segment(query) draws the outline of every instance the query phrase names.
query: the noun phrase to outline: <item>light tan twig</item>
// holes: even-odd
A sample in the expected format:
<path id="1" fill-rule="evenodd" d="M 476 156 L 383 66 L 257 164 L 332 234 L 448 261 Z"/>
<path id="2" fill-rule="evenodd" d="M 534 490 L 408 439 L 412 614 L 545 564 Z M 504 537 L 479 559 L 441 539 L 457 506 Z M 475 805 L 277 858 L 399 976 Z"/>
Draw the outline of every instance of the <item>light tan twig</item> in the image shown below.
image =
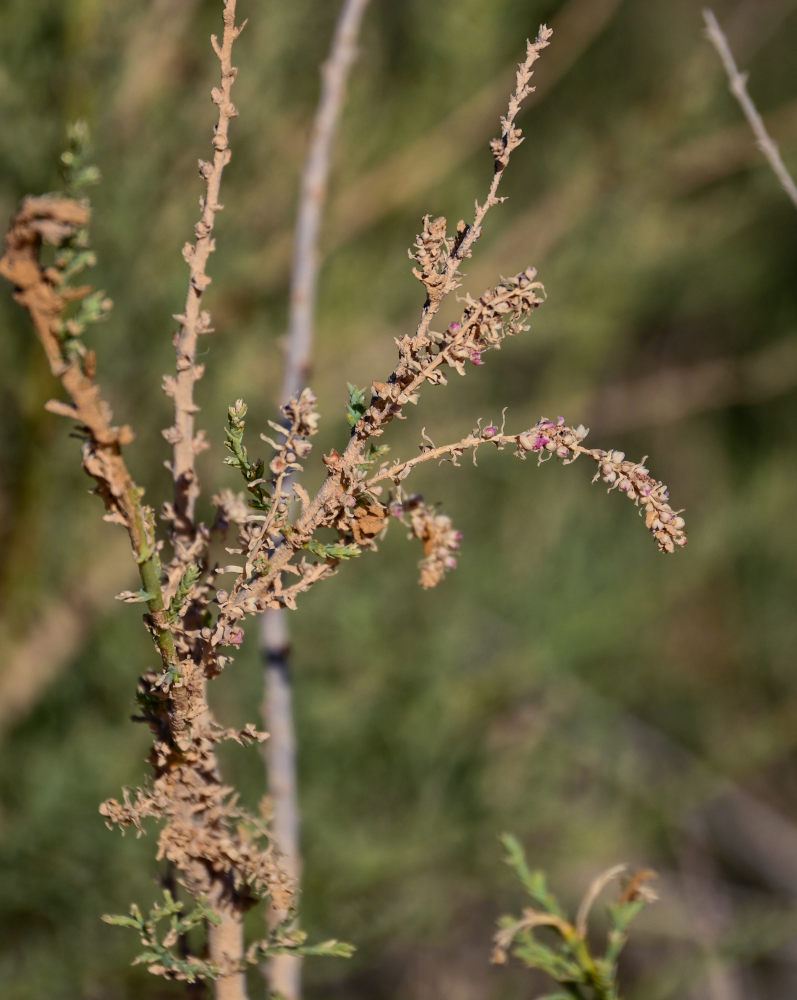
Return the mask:
<path id="1" fill-rule="evenodd" d="M 758 145 L 793 205 L 797 208 L 797 185 L 782 160 L 777 145 L 768 133 L 761 117 L 747 91 L 747 75 L 739 72 L 726 37 L 711 9 L 705 8 L 703 12 L 707 37 L 719 54 L 729 80 L 729 89 L 740 105 L 751 127 Z"/>
<path id="2" fill-rule="evenodd" d="M 172 473 L 174 486 L 174 504 L 171 530 L 175 562 L 178 570 L 189 562 L 196 533 L 194 524 L 195 504 L 199 489 L 195 468 L 195 457 L 205 446 L 203 432 L 195 433 L 194 416 L 197 410 L 193 395 L 195 382 L 203 375 L 203 366 L 195 363 L 198 335 L 211 332 L 210 315 L 200 308 L 203 292 L 212 281 L 206 272 L 208 258 L 215 248 L 213 231 L 216 213 L 222 208 L 218 201 L 223 170 L 231 158 L 228 136 L 230 122 L 239 113 L 229 98 L 237 71 L 231 62 L 232 45 L 247 22 L 235 26 L 236 0 L 224 0 L 223 19 L 224 27 L 221 45 L 215 35 L 211 36 L 212 45 L 221 65 L 221 85 L 212 90 L 211 96 L 218 109 L 218 121 L 214 128 L 212 162 L 199 160 L 199 173 L 206 183 L 206 190 L 201 200 L 201 216 L 194 228 L 195 243 L 185 243 L 183 254 L 190 271 L 184 313 L 175 317 L 181 325 L 174 338 L 176 354 L 176 376 L 164 378 L 164 389 L 174 400 L 174 424 L 163 433 L 173 447 Z M 172 566 L 170 579 L 176 575 Z"/>
<path id="3" fill-rule="evenodd" d="M 669 505 L 669 493 L 665 485 L 651 476 L 643 461 L 638 463 L 628 460 L 623 452 L 585 447 L 581 444 L 589 431 L 582 425 L 569 428 L 561 417 L 556 423 L 543 417 L 534 426 L 516 434 L 508 434 L 493 425 L 478 429 L 457 442 L 441 446 L 426 446 L 414 459 L 384 465 L 367 481 L 368 489 L 388 479 L 398 485 L 406 478 L 415 466 L 428 461 L 449 461 L 456 465 L 466 451 L 472 452 L 474 460 L 479 447 L 490 444 L 501 450 L 508 446 L 513 447 L 516 457 L 525 458 L 529 452 L 536 453 L 539 465 L 555 457 L 569 465 L 581 455 L 589 457 L 598 467 L 592 481 L 603 480 L 611 490 L 619 490 L 644 510 L 646 525 L 654 536 L 661 551 L 670 552 L 686 544 L 683 518 Z"/>

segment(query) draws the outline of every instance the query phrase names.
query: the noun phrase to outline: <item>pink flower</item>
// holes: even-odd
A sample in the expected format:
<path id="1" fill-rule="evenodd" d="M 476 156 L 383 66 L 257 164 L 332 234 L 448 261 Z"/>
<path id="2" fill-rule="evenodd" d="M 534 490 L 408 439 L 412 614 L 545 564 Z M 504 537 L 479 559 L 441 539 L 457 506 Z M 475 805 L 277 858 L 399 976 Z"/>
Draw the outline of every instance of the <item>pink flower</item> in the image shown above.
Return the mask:
<path id="1" fill-rule="evenodd" d="M 491 424 L 484 428 L 482 432 L 482 436 L 486 438 L 491 438 L 500 432 L 497 427 Z"/>

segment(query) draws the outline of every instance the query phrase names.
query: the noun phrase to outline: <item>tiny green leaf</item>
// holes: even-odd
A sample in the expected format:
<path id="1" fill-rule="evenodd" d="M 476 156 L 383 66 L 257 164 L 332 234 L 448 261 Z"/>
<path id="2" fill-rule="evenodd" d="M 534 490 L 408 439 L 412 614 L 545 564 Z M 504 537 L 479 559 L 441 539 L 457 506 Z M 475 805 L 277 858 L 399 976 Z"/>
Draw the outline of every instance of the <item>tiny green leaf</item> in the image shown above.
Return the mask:
<path id="1" fill-rule="evenodd" d="M 303 547 L 314 554 L 322 558 L 328 558 L 345 560 L 357 556 L 362 553 L 359 546 L 355 544 L 322 543 L 314 539 L 311 539 L 304 543 Z"/>
<path id="2" fill-rule="evenodd" d="M 101 919 L 110 925 L 137 928 L 141 926 L 140 920 L 134 917 L 121 914 L 103 914 Z"/>
<path id="3" fill-rule="evenodd" d="M 347 382 L 348 398 L 346 415 L 348 423 L 353 427 L 365 412 L 367 408 L 366 398 L 366 389 L 357 387 L 352 384 Z"/>

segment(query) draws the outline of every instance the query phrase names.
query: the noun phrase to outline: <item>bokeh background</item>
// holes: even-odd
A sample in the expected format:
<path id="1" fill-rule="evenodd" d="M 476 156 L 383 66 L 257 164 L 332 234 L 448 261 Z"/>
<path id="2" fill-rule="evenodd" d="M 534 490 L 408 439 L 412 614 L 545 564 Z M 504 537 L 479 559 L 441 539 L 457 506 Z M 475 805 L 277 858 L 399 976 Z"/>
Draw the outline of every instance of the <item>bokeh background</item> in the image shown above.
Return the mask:
<path id="1" fill-rule="evenodd" d="M 661 901 L 642 915 L 622 964 L 628 1000 L 781 1000 L 797 995 L 797 615 L 797 216 L 760 156 L 703 31 L 698 2 L 632 0 L 372 0 L 338 142 L 324 234 L 314 385 L 324 420 L 314 455 L 346 440 L 345 380 L 364 385 L 393 369 L 394 337 L 412 329 L 423 297 L 405 255 L 425 212 L 467 218 L 492 172 L 488 148 L 526 38 L 545 20 L 555 29 L 521 122 L 527 136 L 505 175 L 506 205 L 491 212 L 464 286 L 477 294 L 504 275 L 535 264 L 549 294 L 530 331 L 444 390 L 427 390 L 417 411 L 388 435 L 394 454 L 412 455 L 424 426 L 439 444 L 508 409 L 508 427 L 528 427 L 542 413 L 588 424 L 593 444 L 643 456 L 688 514 L 689 547 L 661 557 L 629 503 L 591 483 L 587 462 L 542 467 L 485 451 L 478 467 L 423 469 L 414 487 L 442 505 L 465 535 L 459 569 L 432 593 L 416 587 L 418 550 L 395 530 L 382 546 L 306 596 L 293 622 L 306 882 L 302 916 L 313 937 L 338 936 L 359 946 L 355 958 L 307 963 L 307 996 L 413 1000 L 530 997 L 544 991 L 532 973 L 487 964 L 496 917 L 524 905 L 496 838 L 511 829 L 570 905 L 598 872 L 620 860 L 658 870 Z M 0 922 L 2 995 L 10 1000 L 168 998 L 184 992 L 129 966 L 137 942 L 98 917 L 156 897 L 154 834 L 139 840 L 106 831 L 96 805 L 146 774 L 147 732 L 129 722 L 136 677 L 153 659 L 136 610 L 111 599 L 134 579 L 123 533 L 101 521 L 65 422 L 42 410 L 58 389 L 8 288 L 0 289 L 0 614 Z M 93 196 L 96 279 L 117 304 L 109 321 L 92 332 L 103 389 L 138 435 L 128 459 L 153 502 L 165 497 L 167 402 L 158 385 L 172 366 L 171 317 L 183 304 L 187 271 L 179 253 L 197 214 L 197 157 L 207 155 L 214 110 L 207 96 L 218 69 L 206 39 L 220 24 L 218 1 L 178 0 L 106 4 L 96 0 L 5 0 L 0 11 L 0 216 L 8 218 L 22 195 L 56 189 L 66 123 L 87 118 L 104 180 Z M 235 482 L 219 451 L 226 405 L 239 395 L 250 403 L 252 432 L 274 413 L 298 177 L 338 3 L 241 4 L 250 22 L 236 46 L 238 108 L 207 297 L 217 334 L 202 341 L 208 373 L 198 390 L 203 422 L 215 446 L 200 469 L 208 493 Z M 729 0 L 716 6 L 755 98 L 793 171 L 797 166 L 797 4 L 784 0 Z M 235 663 L 214 686 L 219 716 L 232 725 L 256 719 L 262 675 L 253 630 Z M 263 794 L 263 769 L 256 752 L 233 751 L 224 764 L 252 804 Z"/>

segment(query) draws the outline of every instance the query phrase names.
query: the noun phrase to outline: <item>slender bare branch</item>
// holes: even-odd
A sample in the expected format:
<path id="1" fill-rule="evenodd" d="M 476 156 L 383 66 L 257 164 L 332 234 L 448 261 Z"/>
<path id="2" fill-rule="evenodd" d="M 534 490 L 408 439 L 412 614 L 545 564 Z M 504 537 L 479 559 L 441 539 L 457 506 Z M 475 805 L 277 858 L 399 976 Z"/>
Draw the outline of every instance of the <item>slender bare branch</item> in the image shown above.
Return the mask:
<path id="1" fill-rule="evenodd" d="M 758 145 L 793 205 L 797 208 L 797 185 L 782 160 L 777 145 L 770 136 L 758 111 L 747 90 L 747 75 L 739 72 L 727 39 L 711 9 L 705 8 L 703 12 L 706 29 L 706 35 L 719 54 L 729 80 L 729 89 L 740 105 L 751 127 Z"/>
<path id="2" fill-rule="evenodd" d="M 313 126 L 310 144 L 302 173 L 290 289 L 290 317 L 286 348 L 284 374 L 280 402 L 285 402 L 307 385 L 309 377 L 317 283 L 319 236 L 331 164 L 332 149 L 343 103 L 349 72 L 357 52 L 356 44 L 362 18 L 369 0 L 344 0 L 337 21 L 328 58 L 321 68 L 322 87 Z"/>
<path id="3" fill-rule="evenodd" d="M 362 19 L 369 0 L 344 0 L 340 9 L 328 57 L 321 70 L 321 91 L 301 180 L 290 291 L 289 327 L 285 347 L 285 360 L 280 404 L 299 394 L 310 379 L 319 255 L 318 245 L 335 135 L 343 104 L 348 75 L 357 51 L 356 44 Z M 284 608 L 267 608 L 261 621 L 260 638 L 264 675 L 263 724 L 270 737 L 263 749 L 269 793 L 272 801 L 272 834 L 282 854 L 284 869 L 298 887 L 301 872 L 300 827 L 294 717 L 293 713 L 289 631 Z M 267 967 L 270 990 L 290 1000 L 298 1000 L 301 993 L 301 959 L 285 954 L 273 956 Z M 284 920 L 287 913 L 273 913 L 271 919 Z"/>

